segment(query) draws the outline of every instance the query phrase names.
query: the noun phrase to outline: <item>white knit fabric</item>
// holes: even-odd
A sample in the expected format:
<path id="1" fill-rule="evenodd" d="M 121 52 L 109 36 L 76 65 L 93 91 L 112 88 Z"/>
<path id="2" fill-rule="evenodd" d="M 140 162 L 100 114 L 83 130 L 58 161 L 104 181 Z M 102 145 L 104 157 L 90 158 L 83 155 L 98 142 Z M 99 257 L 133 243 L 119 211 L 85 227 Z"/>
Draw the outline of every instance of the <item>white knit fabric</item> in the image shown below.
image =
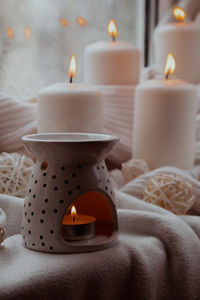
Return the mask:
<path id="1" fill-rule="evenodd" d="M 33 103 L 23 100 L 17 100 L 6 95 L 0 93 L 0 152 L 15 152 L 24 151 L 23 144 L 21 138 L 24 135 L 33 133 L 37 131 L 36 122 L 36 113 L 37 105 Z"/>

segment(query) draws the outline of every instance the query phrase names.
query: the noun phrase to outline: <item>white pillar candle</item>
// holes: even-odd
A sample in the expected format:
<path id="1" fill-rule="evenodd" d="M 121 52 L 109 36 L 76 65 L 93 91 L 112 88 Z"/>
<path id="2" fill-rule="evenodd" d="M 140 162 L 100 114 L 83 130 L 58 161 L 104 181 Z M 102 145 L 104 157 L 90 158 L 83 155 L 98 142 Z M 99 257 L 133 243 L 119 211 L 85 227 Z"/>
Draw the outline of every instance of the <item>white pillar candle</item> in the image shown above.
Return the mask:
<path id="1" fill-rule="evenodd" d="M 145 159 L 151 170 L 162 166 L 175 166 L 183 169 L 192 168 L 194 161 L 195 129 L 195 120 L 197 109 L 197 94 L 196 87 L 181 80 L 175 79 L 163 79 L 159 80 L 151 80 L 139 85 L 136 89 L 135 109 L 134 116 L 133 149 L 133 157 Z"/>
<path id="2" fill-rule="evenodd" d="M 72 74 L 69 72 L 70 83 L 57 83 L 45 88 L 39 92 L 38 103 L 38 112 L 37 116 L 38 122 L 38 132 L 42 133 L 55 132 L 79 132 L 102 133 L 103 106 L 103 102 L 101 93 L 93 87 L 83 84 L 78 84 L 72 83 Z"/>
<path id="3" fill-rule="evenodd" d="M 156 67 L 161 71 L 163 70 L 165 58 L 168 52 L 172 52 L 176 58 L 177 63 L 177 67 L 175 73 L 175 77 L 188 81 L 188 82 L 196 84 L 200 82 L 200 62 L 199 58 L 200 52 L 200 24 L 193 22 L 184 22 L 180 20 L 184 20 L 184 13 L 183 16 L 180 9 L 175 8 L 178 10 L 173 10 L 175 17 L 180 21 L 176 23 L 171 23 L 163 25 L 157 27 L 154 33 L 154 41 L 155 59 Z"/>
<path id="4" fill-rule="evenodd" d="M 127 42 L 123 41 L 116 41 L 117 32 L 117 28 L 114 20 L 111 20 L 108 25 L 108 34 L 112 37 L 113 41 L 100 41 L 90 45 L 85 48 L 84 57 L 85 68 L 84 69 L 84 78 L 86 83 L 100 85 L 137 85 L 139 81 L 140 71 L 140 50 Z"/>

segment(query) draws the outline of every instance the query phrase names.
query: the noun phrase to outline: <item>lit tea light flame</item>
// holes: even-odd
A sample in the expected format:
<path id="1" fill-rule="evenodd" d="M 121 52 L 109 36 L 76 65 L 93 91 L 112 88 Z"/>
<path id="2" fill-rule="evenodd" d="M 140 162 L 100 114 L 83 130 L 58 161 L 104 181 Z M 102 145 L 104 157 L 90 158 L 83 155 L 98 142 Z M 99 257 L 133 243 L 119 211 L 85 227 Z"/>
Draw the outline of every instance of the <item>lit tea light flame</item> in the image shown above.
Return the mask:
<path id="1" fill-rule="evenodd" d="M 75 55 L 72 55 L 71 59 L 70 60 L 69 72 L 68 74 L 70 81 L 70 83 L 72 83 L 72 79 L 75 77 L 76 73 L 76 60 Z"/>
<path id="2" fill-rule="evenodd" d="M 184 21 L 186 17 L 186 13 L 185 12 L 182 8 L 178 7 L 174 7 L 172 12 L 173 14 L 173 15 L 177 21 L 181 21 L 182 22 Z"/>
<path id="3" fill-rule="evenodd" d="M 73 222 L 75 222 L 75 218 L 77 217 L 77 214 L 75 206 L 73 205 L 71 209 L 71 215 L 73 219 Z"/>
<path id="4" fill-rule="evenodd" d="M 115 41 L 117 36 L 118 36 L 118 30 L 115 22 L 114 19 L 111 19 L 108 24 L 108 27 L 107 28 L 109 36 L 111 37 L 113 41 Z"/>
<path id="5" fill-rule="evenodd" d="M 167 80 L 170 74 L 171 76 L 174 72 L 175 71 L 176 63 L 174 56 L 173 57 L 172 53 L 168 53 L 166 60 L 165 68 L 164 71 L 165 77 Z"/>

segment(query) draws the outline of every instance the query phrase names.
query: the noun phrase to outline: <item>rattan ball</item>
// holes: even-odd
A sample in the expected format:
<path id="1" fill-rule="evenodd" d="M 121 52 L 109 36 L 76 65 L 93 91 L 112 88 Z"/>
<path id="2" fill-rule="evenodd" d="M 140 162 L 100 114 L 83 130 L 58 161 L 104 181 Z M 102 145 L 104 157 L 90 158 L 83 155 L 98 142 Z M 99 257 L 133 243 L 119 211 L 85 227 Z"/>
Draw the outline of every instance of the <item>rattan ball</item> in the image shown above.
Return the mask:
<path id="1" fill-rule="evenodd" d="M 144 160 L 140 159 L 132 159 L 124 163 L 122 163 L 122 170 L 121 170 L 124 177 L 126 183 L 134 179 L 139 176 L 144 174 L 148 172 L 149 170 L 148 166 Z"/>
<path id="2" fill-rule="evenodd" d="M 17 153 L 8 153 L 4 152 L 0 154 L 0 193 L 8 194 L 19 197 L 25 197 L 27 186 L 28 183 L 33 170 L 34 162 L 29 158 L 24 155 Z"/>
<path id="3" fill-rule="evenodd" d="M 178 215 L 186 214 L 189 209 L 191 208 L 195 201 L 195 196 L 191 184 L 180 176 L 177 176 L 165 174 L 158 174 L 160 175 L 153 176 L 146 184 L 144 191 L 144 200 L 150 203 L 157 205 L 174 213 Z"/>

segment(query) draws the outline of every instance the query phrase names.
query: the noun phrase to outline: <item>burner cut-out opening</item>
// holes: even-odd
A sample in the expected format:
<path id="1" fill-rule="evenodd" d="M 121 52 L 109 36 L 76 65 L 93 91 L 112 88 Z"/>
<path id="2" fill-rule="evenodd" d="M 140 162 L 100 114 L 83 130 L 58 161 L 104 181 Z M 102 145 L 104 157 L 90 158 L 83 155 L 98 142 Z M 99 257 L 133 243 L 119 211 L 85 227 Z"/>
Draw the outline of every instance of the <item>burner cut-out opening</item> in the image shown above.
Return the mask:
<path id="1" fill-rule="evenodd" d="M 48 162 L 44 161 L 42 162 L 40 167 L 42 171 L 45 171 L 48 167 Z"/>
<path id="2" fill-rule="evenodd" d="M 86 240 L 94 237 L 101 236 L 110 237 L 117 228 L 116 213 L 115 208 L 112 201 L 107 196 L 100 192 L 94 191 L 90 191 L 80 196 L 67 208 L 66 212 L 62 221 L 62 237 L 66 242 L 80 240 Z"/>

